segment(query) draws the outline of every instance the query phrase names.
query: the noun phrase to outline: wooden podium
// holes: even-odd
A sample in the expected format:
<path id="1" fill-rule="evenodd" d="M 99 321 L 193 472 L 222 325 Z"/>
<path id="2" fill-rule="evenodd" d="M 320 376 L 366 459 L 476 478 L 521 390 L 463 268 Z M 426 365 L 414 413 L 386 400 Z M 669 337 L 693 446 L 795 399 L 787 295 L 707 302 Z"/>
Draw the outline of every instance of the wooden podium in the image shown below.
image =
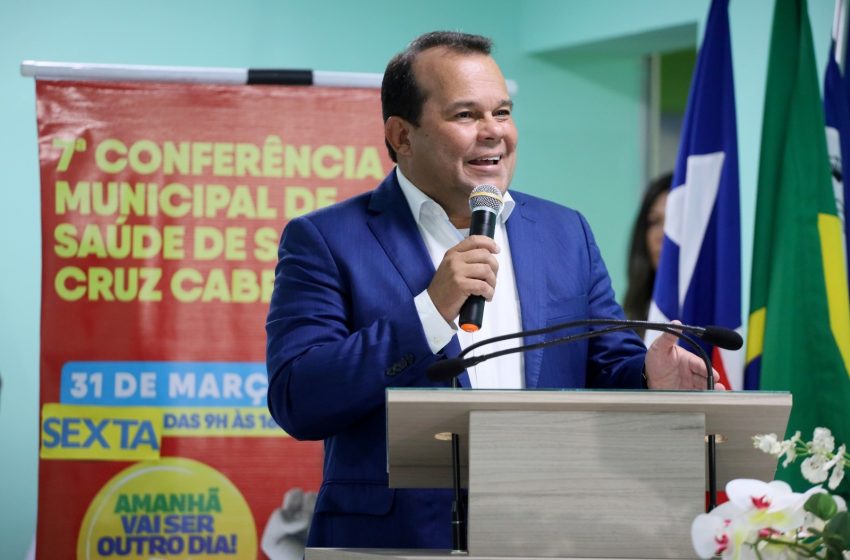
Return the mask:
<path id="1" fill-rule="evenodd" d="M 752 447 L 752 436 L 759 433 L 784 433 L 791 406 L 791 394 L 763 392 L 685 392 L 557 390 L 510 391 L 435 389 L 393 389 L 387 391 L 388 468 L 391 488 L 451 487 L 451 433 L 460 434 L 463 484 L 469 489 L 468 524 L 468 558 L 694 558 L 689 529 L 694 517 L 704 511 L 706 482 L 705 435 L 717 434 L 718 489 L 732 478 L 772 479 L 777 461 Z M 307 548 L 307 560 L 358 558 L 445 558 L 453 555 L 448 551 L 409 551 Z"/>

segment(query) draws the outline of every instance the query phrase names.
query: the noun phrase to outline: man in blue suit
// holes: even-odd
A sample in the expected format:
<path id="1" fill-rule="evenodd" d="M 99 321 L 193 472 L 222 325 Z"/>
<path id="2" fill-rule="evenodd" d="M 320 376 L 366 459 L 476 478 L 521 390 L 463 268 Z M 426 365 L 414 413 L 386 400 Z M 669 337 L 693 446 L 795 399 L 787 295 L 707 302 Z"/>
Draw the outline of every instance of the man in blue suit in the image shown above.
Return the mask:
<path id="1" fill-rule="evenodd" d="M 450 491 L 388 489 L 385 429 L 385 390 L 389 387 L 446 386 L 427 380 L 425 369 L 439 359 L 455 356 L 476 339 L 582 318 L 623 316 L 587 221 L 573 210 L 508 189 L 514 170 L 518 135 L 512 117 L 512 103 L 500 70 L 490 55 L 490 39 L 458 33 L 439 32 L 422 35 L 389 62 L 381 89 L 387 147 L 397 166 L 376 190 L 289 222 L 282 236 L 275 287 L 267 323 L 268 400 L 273 417 L 294 438 L 325 440 L 324 479 L 317 500 L 308 546 L 345 547 L 450 548 Z M 648 352 L 634 333 L 622 332 L 482 363 L 460 376 L 464 388 L 705 388 L 705 369 L 700 360 L 676 346 L 673 336 L 661 336 Z M 468 200 L 472 188 L 483 183 L 497 186 L 506 200 L 493 239 L 467 235 L 471 216 Z M 463 302 L 471 295 L 481 295 L 489 302 L 480 332 L 471 335 L 458 330 L 455 322 Z"/>

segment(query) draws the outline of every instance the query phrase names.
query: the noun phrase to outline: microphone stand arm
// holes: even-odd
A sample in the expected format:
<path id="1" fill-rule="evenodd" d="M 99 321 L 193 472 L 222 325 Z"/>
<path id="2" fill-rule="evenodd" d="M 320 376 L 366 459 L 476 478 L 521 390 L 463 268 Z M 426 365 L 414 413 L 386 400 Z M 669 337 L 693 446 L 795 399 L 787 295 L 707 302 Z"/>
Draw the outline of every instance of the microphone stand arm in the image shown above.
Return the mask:
<path id="1" fill-rule="evenodd" d="M 581 327 L 597 325 L 609 327 L 614 326 L 624 327 L 616 330 L 627 330 L 640 327 L 645 329 L 666 332 L 676 335 L 694 331 L 699 337 L 706 333 L 705 328 L 688 325 L 673 325 L 669 323 L 626 320 L 627 319 L 614 319 L 598 318 L 578 320 L 562 323 L 539 329 L 517 332 L 484 339 L 463 349 L 457 358 L 462 358 L 470 352 L 485 345 L 506 340 L 545 334 L 575 327 Z M 613 331 L 602 329 L 594 332 L 602 334 Z"/>
<path id="2" fill-rule="evenodd" d="M 452 457 L 452 471 L 454 498 L 453 497 L 451 522 L 452 532 L 452 549 L 451 553 L 455 555 L 467 553 L 466 547 L 467 539 L 466 514 L 465 507 L 461 493 L 460 444 L 459 434 L 455 433 L 451 433 Z M 459 389 L 457 375 L 452 379 L 452 388 Z"/>

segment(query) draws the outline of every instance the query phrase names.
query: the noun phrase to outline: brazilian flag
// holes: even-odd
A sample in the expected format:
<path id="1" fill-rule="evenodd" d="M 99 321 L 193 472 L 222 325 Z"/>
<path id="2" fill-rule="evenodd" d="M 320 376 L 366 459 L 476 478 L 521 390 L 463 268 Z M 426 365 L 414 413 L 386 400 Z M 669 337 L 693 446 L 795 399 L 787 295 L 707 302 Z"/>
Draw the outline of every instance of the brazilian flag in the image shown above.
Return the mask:
<path id="1" fill-rule="evenodd" d="M 837 443 L 850 445 L 850 313 L 841 221 L 837 214 L 825 137 L 825 128 L 806 0 L 776 0 L 766 90 L 758 186 L 745 388 L 790 391 L 794 399 L 786 437 L 799 430 L 807 441 L 816 426 L 831 428 Z M 777 478 L 788 481 L 797 492 L 813 486 L 801 477 L 799 459 L 787 468 L 778 467 Z"/>

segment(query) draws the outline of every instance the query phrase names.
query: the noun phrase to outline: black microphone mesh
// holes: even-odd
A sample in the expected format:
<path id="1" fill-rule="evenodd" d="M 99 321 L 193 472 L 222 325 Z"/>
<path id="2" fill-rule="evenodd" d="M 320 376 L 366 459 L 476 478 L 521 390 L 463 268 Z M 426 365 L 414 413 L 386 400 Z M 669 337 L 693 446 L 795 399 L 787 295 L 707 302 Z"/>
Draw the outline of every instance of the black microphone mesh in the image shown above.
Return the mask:
<path id="1" fill-rule="evenodd" d="M 472 211 L 483 208 L 487 208 L 493 211 L 497 214 L 501 211 L 503 204 L 501 191 L 495 186 L 487 184 L 483 184 L 475 187 L 472 191 L 469 198 L 469 205 Z"/>

